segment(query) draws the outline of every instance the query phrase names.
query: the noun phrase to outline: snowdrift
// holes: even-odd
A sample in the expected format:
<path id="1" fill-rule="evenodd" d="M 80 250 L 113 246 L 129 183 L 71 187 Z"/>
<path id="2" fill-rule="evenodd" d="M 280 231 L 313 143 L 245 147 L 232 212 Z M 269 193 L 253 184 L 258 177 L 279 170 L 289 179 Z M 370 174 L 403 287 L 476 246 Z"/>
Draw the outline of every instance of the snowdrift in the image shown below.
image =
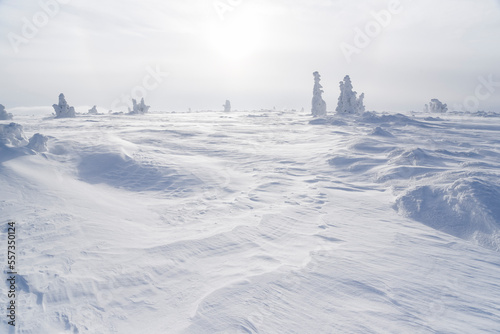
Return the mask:
<path id="1" fill-rule="evenodd" d="M 499 175 L 487 177 L 478 175 L 460 178 L 449 186 L 436 186 L 428 185 L 415 187 L 397 198 L 395 208 L 403 215 L 414 219 L 438 230 L 475 243 L 487 248 L 500 251 L 500 185 L 491 181 L 499 179 Z"/>

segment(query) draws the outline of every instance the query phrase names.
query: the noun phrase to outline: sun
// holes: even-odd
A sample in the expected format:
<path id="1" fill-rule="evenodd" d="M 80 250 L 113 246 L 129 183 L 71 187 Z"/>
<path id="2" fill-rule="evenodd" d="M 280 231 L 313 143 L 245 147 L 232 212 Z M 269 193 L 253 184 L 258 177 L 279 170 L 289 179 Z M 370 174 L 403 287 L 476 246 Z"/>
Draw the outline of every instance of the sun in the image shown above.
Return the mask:
<path id="1" fill-rule="evenodd" d="M 265 34 L 264 25 L 256 21 L 253 16 L 241 14 L 235 17 L 217 22 L 212 22 L 206 32 L 206 40 L 213 51 L 225 61 L 241 61 L 250 58 L 263 49 L 265 38 Z"/>

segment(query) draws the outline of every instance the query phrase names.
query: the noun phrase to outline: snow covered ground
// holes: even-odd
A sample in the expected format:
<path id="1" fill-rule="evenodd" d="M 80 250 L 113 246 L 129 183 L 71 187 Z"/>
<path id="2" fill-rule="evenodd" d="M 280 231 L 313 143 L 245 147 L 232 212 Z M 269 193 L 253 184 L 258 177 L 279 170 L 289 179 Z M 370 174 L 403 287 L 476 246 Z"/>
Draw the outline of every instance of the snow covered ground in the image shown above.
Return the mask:
<path id="1" fill-rule="evenodd" d="M 213 112 L 206 111 L 128 115 L 91 115 L 67 119 L 19 116 L 13 120 L 23 126 L 26 140 L 38 132 L 49 137 L 47 153 L 34 151 L 22 140 L 0 141 L 0 184 L 1 242 L 5 250 L 8 219 L 17 221 L 18 261 L 18 333 L 498 333 L 500 329 L 500 118 L 450 114 L 385 115 L 337 116 L 322 120 L 295 111 Z M 0 285 L 0 305 L 7 305 L 7 285 Z M 2 314 L 0 333 L 14 333 Z M 1 265 L 6 264 L 6 250 L 0 253 Z"/>

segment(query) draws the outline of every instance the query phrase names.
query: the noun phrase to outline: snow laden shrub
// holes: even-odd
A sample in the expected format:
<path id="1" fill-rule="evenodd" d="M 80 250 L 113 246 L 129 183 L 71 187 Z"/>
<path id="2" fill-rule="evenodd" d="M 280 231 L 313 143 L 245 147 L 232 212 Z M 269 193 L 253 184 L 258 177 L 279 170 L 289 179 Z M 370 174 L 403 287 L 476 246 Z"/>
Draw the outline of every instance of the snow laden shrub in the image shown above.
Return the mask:
<path id="1" fill-rule="evenodd" d="M 68 105 L 68 104 L 65 99 L 65 97 L 63 93 L 62 92 L 59 96 L 59 103 L 57 104 L 53 104 L 53 108 L 54 108 L 56 114 L 56 118 L 71 118 L 76 117 L 76 115 L 74 107 Z"/>
<path id="2" fill-rule="evenodd" d="M 7 112 L 2 104 L 0 104 L 0 120 L 11 120 L 13 119 L 13 115 L 11 113 L 7 113 Z"/>
<path id="3" fill-rule="evenodd" d="M 357 99 L 357 92 L 352 90 L 353 88 L 350 77 L 346 75 L 343 81 L 340 82 L 340 94 L 337 105 L 336 112 L 340 114 L 361 114 L 365 112 L 365 107 L 363 103 L 364 99 L 364 92 Z"/>
<path id="4" fill-rule="evenodd" d="M 17 152 L 23 152 L 21 148 L 27 148 L 32 150 L 36 152 L 45 152 L 49 149 L 47 147 L 48 137 L 45 136 L 38 133 L 32 136 L 28 141 L 24 133 L 22 125 L 15 123 L 11 123 L 9 124 L 0 124 L 0 152 L 5 149 Z"/>
<path id="5" fill-rule="evenodd" d="M 35 133 L 29 140 L 27 147 L 37 152 L 45 152 L 49 149 L 47 147 L 48 137 L 43 135 L 39 133 Z"/>
<path id="6" fill-rule="evenodd" d="M 91 109 L 88 110 L 88 114 L 90 115 L 94 115 L 98 114 L 97 108 L 95 104 Z"/>
<path id="7" fill-rule="evenodd" d="M 229 100 L 226 100 L 224 106 L 223 104 L 224 110 L 224 112 L 230 112 L 231 110 L 231 104 Z"/>
<path id="8" fill-rule="evenodd" d="M 447 112 L 448 108 L 447 109 L 447 104 L 443 104 L 442 102 L 437 99 L 431 99 L 430 103 L 425 105 L 425 109 L 424 107 L 425 112 L 430 113 L 443 113 Z"/>
<path id="9" fill-rule="evenodd" d="M 27 139 L 24 134 L 22 125 L 15 123 L 11 123 L 9 124 L 0 124 L 0 146 L 15 147 L 21 147 L 27 145 L 28 143 Z"/>
<path id="10" fill-rule="evenodd" d="M 313 73 L 314 79 L 313 95 L 312 102 L 312 115 L 315 117 L 321 117 L 326 116 L 326 104 L 324 100 L 322 98 L 322 94 L 323 92 L 322 87 L 320 83 L 321 78 L 320 74 L 316 71 Z"/>
<path id="11" fill-rule="evenodd" d="M 144 114 L 148 112 L 150 107 L 151 106 L 147 106 L 144 101 L 144 99 L 143 97 L 138 105 L 137 101 L 134 99 L 132 99 L 133 104 L 133 108 L 132 111 L 129 107 L 129 114 Z"/>

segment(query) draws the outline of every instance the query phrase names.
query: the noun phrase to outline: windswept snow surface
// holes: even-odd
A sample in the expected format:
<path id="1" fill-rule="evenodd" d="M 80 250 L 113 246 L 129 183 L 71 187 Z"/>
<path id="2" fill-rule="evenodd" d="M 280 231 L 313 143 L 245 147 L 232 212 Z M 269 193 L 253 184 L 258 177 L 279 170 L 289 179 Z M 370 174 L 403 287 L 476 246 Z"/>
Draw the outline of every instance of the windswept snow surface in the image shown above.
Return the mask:
<path id="1" fill-rule="evenodd" d="M 499 143 L 500 119 L 448 114 L 433 118 L 367 113 L 356 117 L 339 115 L 310 124 L 311 117 L 302 112 L 252 112 L 150 113 L 138 116 L 122 115 L 99 115 L 65 119 L 16 117 L 28 138 L 37 132 L 46 137 L 47 152 L 0 150 L 0 208 L 2 225 L 0 243 L 6 246 L 7 220 L 16 220 L 18 262 L 17 333 L 498 333 L 500 326 L 500 247 Z M 7 285 L 0 285 L 0 305 L 7 305 Z M 0 333 L 14 333 L 2 314 Z M 0 262 L 6 265 L 6 251 L 1 252 Z"/>

